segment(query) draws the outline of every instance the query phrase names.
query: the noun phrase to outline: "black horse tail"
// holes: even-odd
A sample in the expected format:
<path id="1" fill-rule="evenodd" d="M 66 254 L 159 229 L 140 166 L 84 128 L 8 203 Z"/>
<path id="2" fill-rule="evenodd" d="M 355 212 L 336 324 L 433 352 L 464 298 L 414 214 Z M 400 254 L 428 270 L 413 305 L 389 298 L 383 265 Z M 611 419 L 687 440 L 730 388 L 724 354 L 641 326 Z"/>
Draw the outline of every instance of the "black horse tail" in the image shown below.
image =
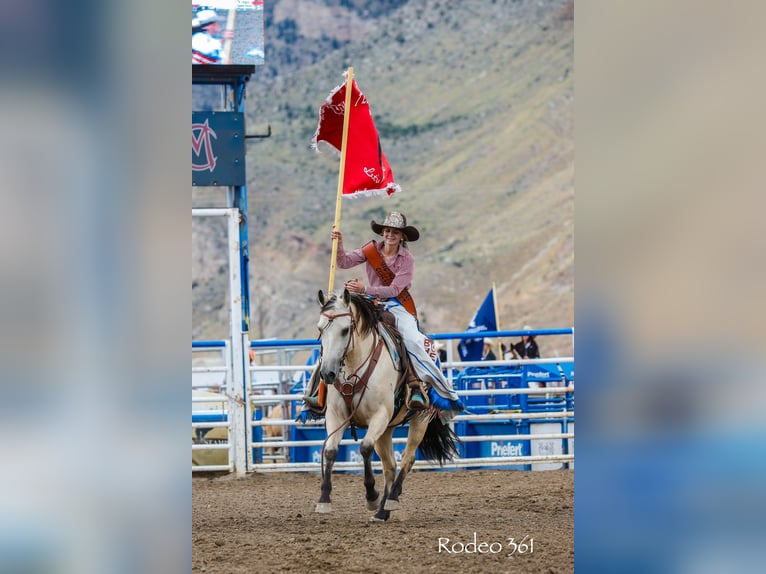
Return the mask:
<path id="1" fill-rule="evenodd" d="M 444 422 L 440 417 L 434 417 L 429 422 L 423 439 L 418 448 L 422 456 L 426 459 L 438 462 L 441 467 L 446 462 L 450 461 L 459 456 L 459 452 L 457 444 L 459 440 L 457 436 L 449 425 Z"/>

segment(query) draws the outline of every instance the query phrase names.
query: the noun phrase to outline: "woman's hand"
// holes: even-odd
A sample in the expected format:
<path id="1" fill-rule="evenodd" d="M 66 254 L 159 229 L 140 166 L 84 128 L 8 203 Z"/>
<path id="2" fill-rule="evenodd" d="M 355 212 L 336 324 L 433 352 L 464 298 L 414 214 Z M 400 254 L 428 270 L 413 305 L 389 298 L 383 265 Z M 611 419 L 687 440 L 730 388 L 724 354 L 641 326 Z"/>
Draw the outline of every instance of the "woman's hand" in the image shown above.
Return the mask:
<path id="1" fill-rule="evenodd" d="M 344 286 L 349 292 L 353 292 L 362 294 L 365 292 L 365 288 L 363 284 L 357 279 L 353 279 L 345 282 Z"/>

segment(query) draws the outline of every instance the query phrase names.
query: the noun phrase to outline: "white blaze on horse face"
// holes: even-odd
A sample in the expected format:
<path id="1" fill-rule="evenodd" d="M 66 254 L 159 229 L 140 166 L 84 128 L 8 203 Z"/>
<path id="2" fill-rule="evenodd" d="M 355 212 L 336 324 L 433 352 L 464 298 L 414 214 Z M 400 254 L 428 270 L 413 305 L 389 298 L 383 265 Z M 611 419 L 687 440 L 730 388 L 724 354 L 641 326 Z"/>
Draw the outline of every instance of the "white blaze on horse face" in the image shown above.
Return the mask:
<path id="1" fill-rule="evenodd" d="M 322 354 L 320 375 L 326 383 L 333 382 L 338 375 L 343 364 L 343 359 L 346 353 L 351 335 L 351 316 L 343 315 L 344 311 L 329 310 L 322 315 L 318 324 L 322 348 Z"/>
<path id="2" fill-rule="evenodd" d="M 317 324 L 317 327 L 320 333 L 320 339 L 321 339 L 323 332 L 323 331 L 329 322 L 329 321 L 325 315 L 320 315 L 320 318 Z"/>

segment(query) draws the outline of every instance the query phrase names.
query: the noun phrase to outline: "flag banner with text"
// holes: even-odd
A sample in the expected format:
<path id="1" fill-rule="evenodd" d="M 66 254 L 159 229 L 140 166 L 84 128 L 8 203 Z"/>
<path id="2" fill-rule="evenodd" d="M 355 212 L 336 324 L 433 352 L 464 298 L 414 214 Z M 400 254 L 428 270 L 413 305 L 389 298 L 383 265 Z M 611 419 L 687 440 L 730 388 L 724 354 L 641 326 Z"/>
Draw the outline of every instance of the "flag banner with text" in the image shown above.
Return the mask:
<path id="1" fill-rule="evenodd" d="M 352 79 L 352 89 L 345 157 L 342 194 L 351 197 L 382 195 L 389 196 L 401 190 L 399 185 L 395 183 L 393 173 L 380 145 L 379 137 L 372 117 L 367 99 L 357 86 L 356 81 Z M 324 141 L 341 153 L 342 145 L 346 90 L 346 82 L 334 89 L 319 109 L 319 123 L 311 146 L 316 150 L 319 141 Z"/>

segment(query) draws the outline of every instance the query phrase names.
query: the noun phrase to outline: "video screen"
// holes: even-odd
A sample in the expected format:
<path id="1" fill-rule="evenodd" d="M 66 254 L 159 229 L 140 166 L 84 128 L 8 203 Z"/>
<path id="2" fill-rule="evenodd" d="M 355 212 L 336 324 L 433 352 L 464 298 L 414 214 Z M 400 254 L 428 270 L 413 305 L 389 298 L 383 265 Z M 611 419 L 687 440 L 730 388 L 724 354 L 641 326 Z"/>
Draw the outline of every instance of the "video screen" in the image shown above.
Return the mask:
<path id="1" fill-rule="evenodd" d="M 262 65 L 264 61 L 263 0 L 206 0 L 202 2 L 192 2 L 192 65 Z"/>

